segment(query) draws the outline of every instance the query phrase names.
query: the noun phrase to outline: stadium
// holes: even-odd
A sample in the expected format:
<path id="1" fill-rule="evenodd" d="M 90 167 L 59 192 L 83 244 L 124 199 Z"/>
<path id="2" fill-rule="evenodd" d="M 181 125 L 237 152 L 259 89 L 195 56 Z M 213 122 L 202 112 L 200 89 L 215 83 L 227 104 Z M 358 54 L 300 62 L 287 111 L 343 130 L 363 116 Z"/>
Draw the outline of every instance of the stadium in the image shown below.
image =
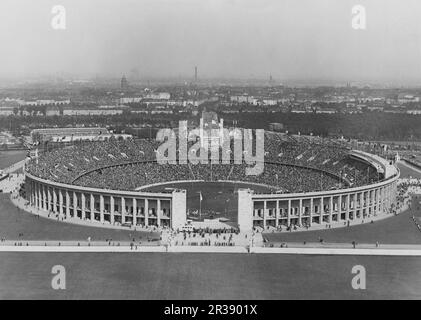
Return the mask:
<path id="1" fill-rule="evenodd" d="M 247 233 L 253 229 L 279 231 L 293 229 L 308 230 L 315 226 L 345 225 L 350 222 L 359 220 L 367 222 L 374 218 L 396 213 L 398 169 L 388 161 L 377 156 L 348 148 L 344 142 L 316 137 L 264 132 L 264 172 L 259 175 L 246 175 L 246 163 L 237 164 L 231 154 L 229 163 L 214 162 L 194 164 L 175 161 L 171 164 L 161 164 L 157 162 L 157 150 L 161 143 L 155 140 L 112 138 L 102 141 L 80 142 L 39 155 L 29 160 L 25 167 L 25 185 L 21 191 L 32 207 L 47 211 L 63 221 L 69 218 L 76 218 L 95 224 L 99 223 L 117 227 L 144 227 L 153 226 L 178 230 L 191 223 L 197 227 L 228 226 Z M 235 138 L 230 140 L 231 145 L 235 144 Z"/>

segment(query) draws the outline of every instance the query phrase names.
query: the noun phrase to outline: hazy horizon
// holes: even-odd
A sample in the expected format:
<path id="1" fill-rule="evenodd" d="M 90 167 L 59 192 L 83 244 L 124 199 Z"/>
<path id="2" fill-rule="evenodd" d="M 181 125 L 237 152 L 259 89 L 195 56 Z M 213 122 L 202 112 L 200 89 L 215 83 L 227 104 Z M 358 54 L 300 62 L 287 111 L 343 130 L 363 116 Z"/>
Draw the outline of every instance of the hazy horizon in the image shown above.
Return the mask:
<path id="1" fill-rule="evenodd" d="M 421 2 L 416 0 L 364 0 L 358 1 L 316 0 L 170 0 L 61 0 L 2 0 L 0 4 L 0 39 L 3 45 L 0 55 L 0 78 L 24 79 L 43 76 L 58 77 L 90 78 L 97 76 L 106 78 L 120 77 L 123 73 L 130 79 L 184 79 L 193 78 L 194 66 L 198 66 L 199 79 L 268 79 L 271 74 L 275 82 L 331 83 L 346 82 L 421 85 Z M 367 12 L 367 30 L 355 30 L 351 27 L 352 7 L 358 4 L 364 5 Z M 51 26 L 51 8 L 56 5 L 63 5 L 66 10 L 66 30 L 54 30 Z"/>

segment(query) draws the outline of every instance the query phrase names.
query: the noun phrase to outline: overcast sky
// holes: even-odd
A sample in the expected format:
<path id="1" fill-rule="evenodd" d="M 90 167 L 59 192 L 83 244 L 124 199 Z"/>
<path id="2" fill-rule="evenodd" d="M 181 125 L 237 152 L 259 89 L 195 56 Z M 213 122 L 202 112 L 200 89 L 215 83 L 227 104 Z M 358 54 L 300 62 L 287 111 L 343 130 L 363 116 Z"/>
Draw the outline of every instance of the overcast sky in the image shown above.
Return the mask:
<path id="1" fill-rule="evenodd" d="M 199 77 L 208 78 L 216 77 L 265 78 L 271 73 L 275 79 L 320 79 L 360 81 L 371 80 L 421 83 L 421 1 L 415 0 L 176 0 L 0 0 L 0 77 L 25 76 L 68 73 L 84 76 L 95 74 L 117 76 L 136 68 L 139 72 L 140 77 L 172 77 L 193 75 L 195 64 L 199 69 Z M 367 11 L 367 30 L 357 30 L 351 28 L 352 7 L 357 4 L 363 4 Z M 54 30 L 51 26 L 53 5 L 63 5 L 66 9 L 66 30 Z"/>

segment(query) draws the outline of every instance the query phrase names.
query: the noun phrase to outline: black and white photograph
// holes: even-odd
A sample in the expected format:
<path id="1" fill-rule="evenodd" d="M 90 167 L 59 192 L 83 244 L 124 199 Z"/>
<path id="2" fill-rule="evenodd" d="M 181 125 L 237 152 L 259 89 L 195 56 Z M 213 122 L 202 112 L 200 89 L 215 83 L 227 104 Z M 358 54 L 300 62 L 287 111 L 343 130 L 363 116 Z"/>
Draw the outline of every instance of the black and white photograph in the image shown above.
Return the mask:
<path id="1" fill-rule="evenodd" d="M 415 0 L 0 0 L 0 300 L 134 300 L 155 315 L 152 319 L 200 319 L 235 316 L 270 319 L 268 309 L 282 307 L 274 300 L 421 300 L 421 1 Z"/>

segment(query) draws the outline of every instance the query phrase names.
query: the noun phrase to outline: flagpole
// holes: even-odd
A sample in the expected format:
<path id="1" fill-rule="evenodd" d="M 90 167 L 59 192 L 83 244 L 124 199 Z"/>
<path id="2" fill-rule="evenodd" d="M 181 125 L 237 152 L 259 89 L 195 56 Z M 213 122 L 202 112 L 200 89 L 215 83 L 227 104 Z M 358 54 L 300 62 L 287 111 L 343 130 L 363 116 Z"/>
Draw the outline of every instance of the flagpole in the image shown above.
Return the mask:
<path id="1" fill-rule="evenodd" d="M 201 209 L 202 195 L 201 190 L 199 194 L 200 194 L 199 212 L 199 217 L 201 221 Z"/>

